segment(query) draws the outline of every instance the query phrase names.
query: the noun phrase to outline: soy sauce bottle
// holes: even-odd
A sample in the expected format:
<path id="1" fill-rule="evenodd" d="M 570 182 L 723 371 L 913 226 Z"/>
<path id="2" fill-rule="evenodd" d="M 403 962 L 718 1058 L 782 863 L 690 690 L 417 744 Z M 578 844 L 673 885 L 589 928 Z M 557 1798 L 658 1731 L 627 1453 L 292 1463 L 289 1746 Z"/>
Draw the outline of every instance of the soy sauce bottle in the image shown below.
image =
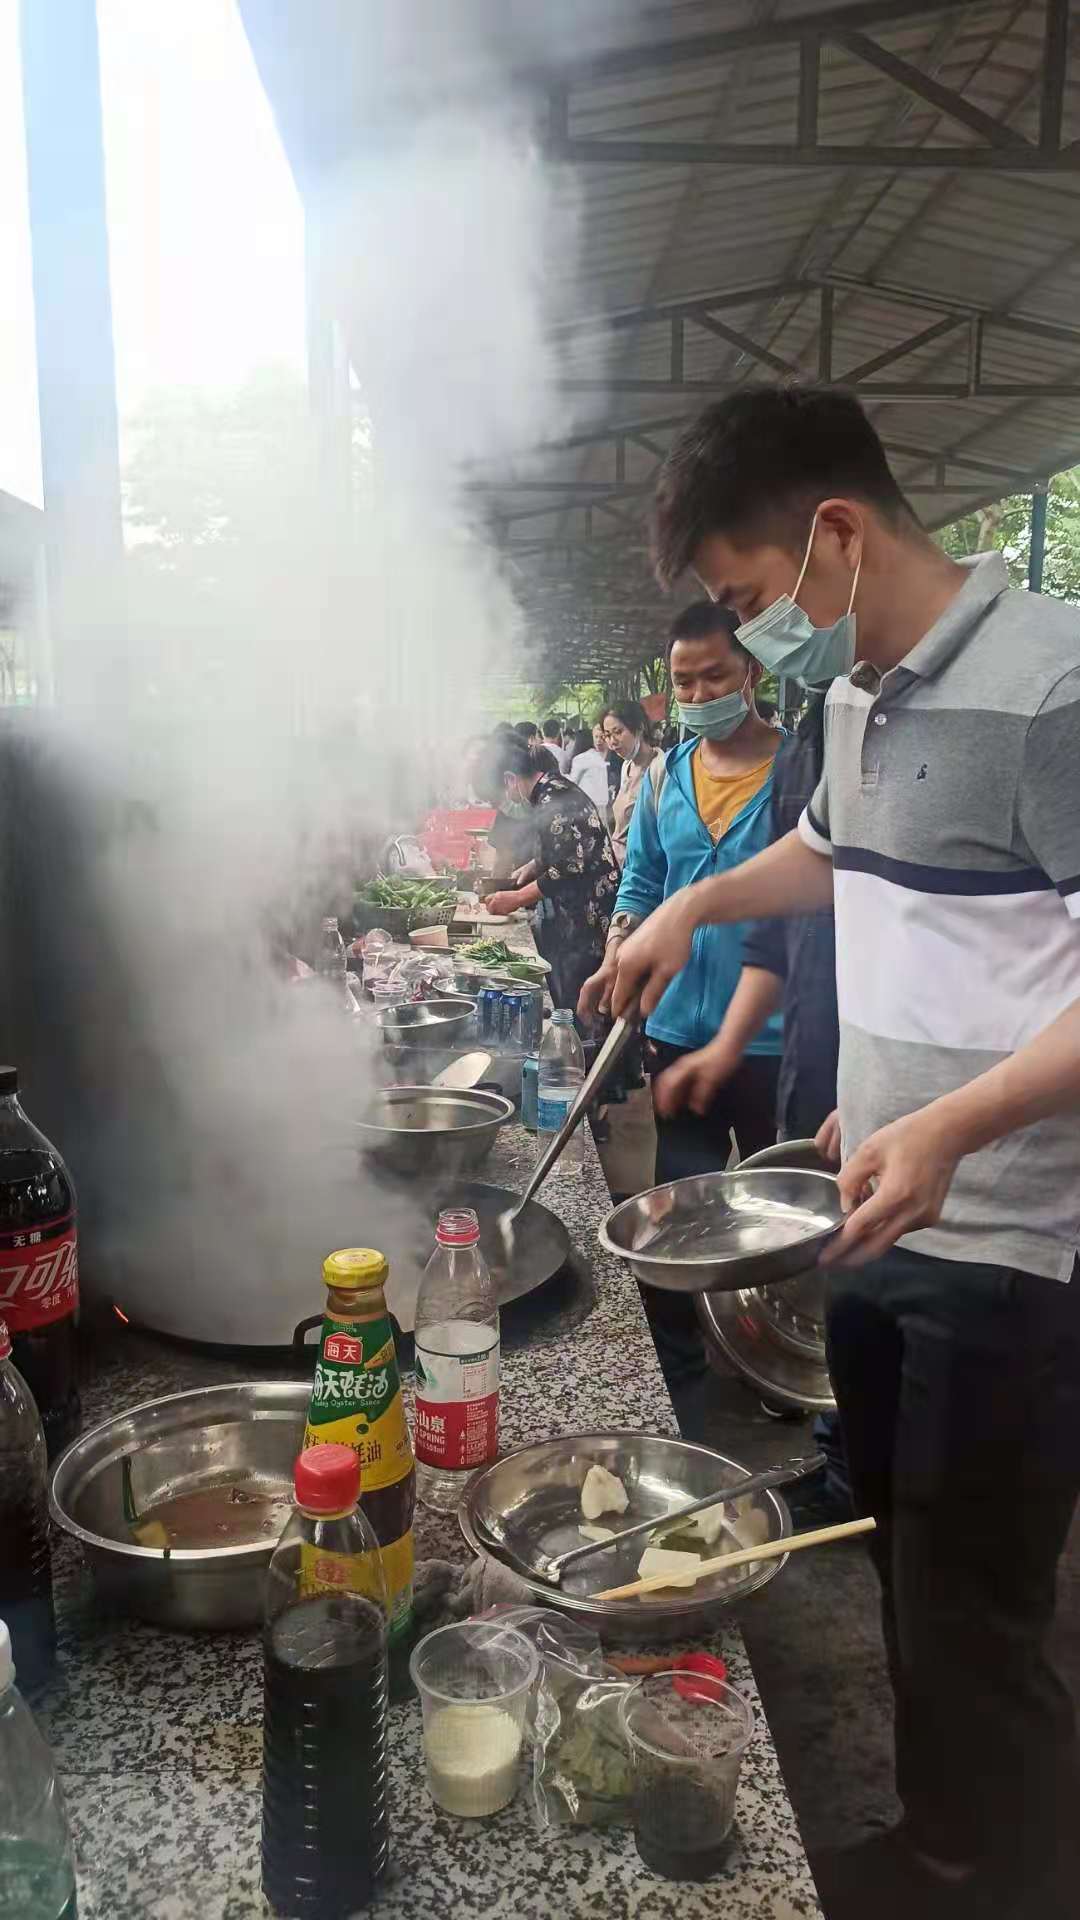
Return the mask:
<path id="1" fill-rule="evenodd" d="M 387 1798 L 388 1600 L 381 1555 L 374 1531 L 358 1507 L 361 1479 L 360 1461 L 350 1447 L 330 1443 L 301 1453 L 294 1470 L 296 1509 L 272 1557 L 268 1574 L 264 1638 L 264 1711 L 262 1817 L 262 1886 L 274 1913 L 293 1919 L 342 1920 L 368 1904 L 387 1865 L 389 1847 Z"/>

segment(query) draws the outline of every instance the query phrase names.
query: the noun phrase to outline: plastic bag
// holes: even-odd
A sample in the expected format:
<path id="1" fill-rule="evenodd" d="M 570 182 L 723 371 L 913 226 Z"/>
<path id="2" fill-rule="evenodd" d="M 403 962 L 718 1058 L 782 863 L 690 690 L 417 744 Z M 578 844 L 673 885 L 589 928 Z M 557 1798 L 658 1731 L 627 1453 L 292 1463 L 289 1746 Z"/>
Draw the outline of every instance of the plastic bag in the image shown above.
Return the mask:
<path id="1" fill-rule="evenodd" d="M 631 1758 L 620 1724 L 619 1707 L 631 1684 L 604 1661 L 598 1636 L 580 1624 L 548 1615 L 536 1628 L 533 1636 L 541 1661 L 533 1712 L 533 1808 L 538 1832 L 542 1835 L 564 1826 L 608 1825 L 629 1820 L 632 1782 Z"/>

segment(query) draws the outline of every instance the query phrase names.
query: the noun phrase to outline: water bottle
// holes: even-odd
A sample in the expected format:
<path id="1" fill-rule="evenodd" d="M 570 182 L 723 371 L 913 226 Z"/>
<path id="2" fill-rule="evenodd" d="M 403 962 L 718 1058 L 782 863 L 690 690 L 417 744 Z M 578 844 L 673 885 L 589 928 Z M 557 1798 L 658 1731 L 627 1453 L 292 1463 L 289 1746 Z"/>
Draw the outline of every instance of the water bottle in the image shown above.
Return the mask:
<path id="1" fill-rule="evenodd" d="M 35 1403 L 26 1382 L 11 1358 L 12 1346 L 5 1322 L 0 1318 L 0 1613 L 7 1621 L 24 1691 L 32 1691 L 47 1679 L 56 1653 L 48 1525 L 46 1440 Z"/>
<path id="2" fill-rule="evenodd" d="M 334 990 L 341 1005 L 347 1010 L 352 1010 L 352 996 L 348 989 L 347 956 L 337 917 L 327 916 L 322 921 L 320 940 L 316 963 L 316 971 Z"/>
<path id="3" fill-rule="evenodd" d="M 500 1344 L 497 1290 L 481 1250 L 478 1218 L 473 1210 L 451 1209 L 439 1213 L 435 1248 L 422 1279 L 415 1310 L 414 1336 L 416 1385 L 414 1445 L 418 1499 L 435 1511 L 454 1512 L 470 1474 L 495 1461 L 498 1450 Z"/>
<path id="4" fill-rule="evenodd" d="M 538 1129 L 542 1153 L 562 1124 L 585 1079 L 584 1054 L 571 1009 L 556 1009 L 540 1047 L 538 1073 Z M 584 1122 L 581 1122 L 563 1151 L 551 1177 L 564 1173 L 582 1174 L 584 1164 Z"/>
<path id="5" fill-rule="evenodd" d="M 76 1920 L 77 1908 L 72 1844 L 66 1814 L 50 1752 L 16 1686 L 10 1637 L 5 1623 L 0 1620 L 0 1920 Z"/>
<path id="6" fill-rule="evenodd" d="M 384 955 L 393 944 L 392 937 L 385 929 L 375 927 L 362 939 L 362 984 L 366 991 L 373 992 L 376 982 L 382 978 L 381 967 Z"/>

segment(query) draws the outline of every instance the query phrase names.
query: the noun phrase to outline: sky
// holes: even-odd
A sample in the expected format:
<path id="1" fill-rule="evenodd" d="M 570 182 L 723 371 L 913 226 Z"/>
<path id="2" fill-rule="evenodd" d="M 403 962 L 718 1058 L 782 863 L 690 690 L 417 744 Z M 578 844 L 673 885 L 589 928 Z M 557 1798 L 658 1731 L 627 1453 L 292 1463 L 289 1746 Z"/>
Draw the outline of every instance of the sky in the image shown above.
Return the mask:
<path id="1" fill-rule="evenodd" d="M 304 365 L 303 221 L 298 198 L 233 0 L 97 0 L 117 388 L 122 422 L 131 416 L 151 389 L 176 385 L 226 386 L 267 364 Z M 0 305 L 0 487 L 41 505 L 25 162 L 17 46 L 18 0 L 0 0 L 0 255 L 4 293 Z"/>

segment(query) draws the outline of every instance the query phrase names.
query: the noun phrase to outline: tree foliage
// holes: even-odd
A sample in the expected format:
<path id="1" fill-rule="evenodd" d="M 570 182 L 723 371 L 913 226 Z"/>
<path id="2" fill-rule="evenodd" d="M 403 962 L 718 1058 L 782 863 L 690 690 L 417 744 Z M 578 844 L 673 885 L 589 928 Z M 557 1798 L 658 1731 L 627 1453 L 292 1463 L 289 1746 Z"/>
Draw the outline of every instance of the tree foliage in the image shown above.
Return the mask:
<path id="1" fill-rule="evenodd" d="M 1027 583 L 1031 541 L 1032 495 L 1020 494 L 1006 497 L 953 523 L 938 535 L 941 544 L 954 558 L 996 549 L 1004 556 L 1013 586 L 1024 587 Z M 1080 601 L 1080 467 L 1054 477 L 1048 492 L 1045 555 L 1042 591 L 1070 601 Z"/>

